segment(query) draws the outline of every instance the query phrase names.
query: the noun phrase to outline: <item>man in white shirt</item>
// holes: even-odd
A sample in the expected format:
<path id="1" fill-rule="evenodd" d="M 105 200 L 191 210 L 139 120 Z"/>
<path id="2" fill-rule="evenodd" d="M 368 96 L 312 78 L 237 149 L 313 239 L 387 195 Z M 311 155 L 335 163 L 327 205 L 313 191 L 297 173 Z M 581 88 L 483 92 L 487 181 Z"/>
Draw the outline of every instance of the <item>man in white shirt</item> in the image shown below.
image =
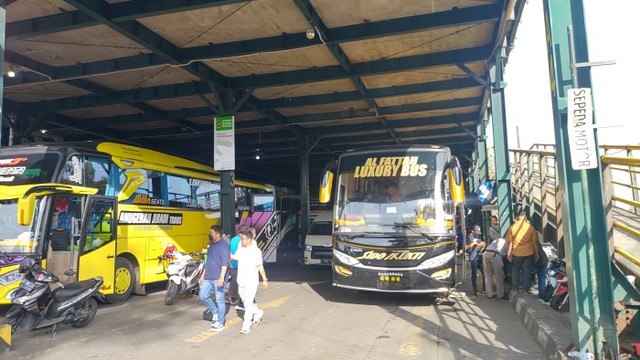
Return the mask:
<path id="1" fill-rule="evenodd" d="M 241 333 L 246 334 L 250 332 L 252 324 L 256 324 L 260 323 L 264 312 L 258 308 L 254 301 L 259 283 L 259 273 L 262 277 L 263 281 L 263 288 L 268 288 L 268 280 L 265 273 L 262 258 L 262 253 L 253 240 L 253 236 L 250 230 L 239 231 L 241 242 L 240 246 L 231 258 L 238 261 L 238 271 L 237 276 L 238 292 L 245 307 L 244 319 Z"/>

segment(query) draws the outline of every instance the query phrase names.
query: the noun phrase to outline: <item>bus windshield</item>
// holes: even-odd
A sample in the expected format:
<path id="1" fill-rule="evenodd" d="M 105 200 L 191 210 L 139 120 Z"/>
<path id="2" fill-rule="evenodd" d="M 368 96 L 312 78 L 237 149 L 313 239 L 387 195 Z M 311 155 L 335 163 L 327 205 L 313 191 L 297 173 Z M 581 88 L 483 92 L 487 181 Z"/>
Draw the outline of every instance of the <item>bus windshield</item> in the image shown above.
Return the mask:
<path id="1" fill-rule="evenodd" d="M 23 155 L 8 155 L 4 152 L 0 154 L 0 184 L 11 185 L 26 185 L 52 182 L 54 177 L 54 172 L 59 160 L 59 155 L 54 153 L 31 153 Z"/>
<path id="2" fill-rule="evenodd" d="M 44 207 L 42 205 L 42 198 L 37 198 L 35 206 L 34 219 L 29 226 L 23 226 L 18 224 L 16 220 L 18 205 L 16 199 L 8 200 L 0 200 L 0 252 L 15 254 L 31 254 L 36 252 L 38 247 L 38 239 L 42 238 L 41 234 L 43 230 L 40 225 L 42 223 L 36 219 L 43 216 Z"/>
<path id="3" fill-rule="evenodd" d="M 402 234 L 409 236 L 420 236 L 452 233 L 452 211 L 453 205 L 448 194 L 448 182 L 442 178 L 446 175 L 444 169 L 448 160 L 448 154 L 444 150 L 418 150 L 388 151 L 363 154 L 346 154 L 341 157 L 338 171 L 337 188 L 337 197 L 334 226 L 337 233 L 352 233 L 375 234 L 385 233 Z"/>

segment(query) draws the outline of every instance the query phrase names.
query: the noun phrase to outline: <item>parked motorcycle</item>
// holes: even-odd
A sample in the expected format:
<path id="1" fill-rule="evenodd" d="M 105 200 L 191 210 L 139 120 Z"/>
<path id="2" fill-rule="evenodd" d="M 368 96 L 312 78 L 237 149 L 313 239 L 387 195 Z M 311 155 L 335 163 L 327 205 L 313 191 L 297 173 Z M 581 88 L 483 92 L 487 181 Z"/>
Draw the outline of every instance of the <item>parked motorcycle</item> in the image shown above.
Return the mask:
<path id="1" fill-rule="evenodd" d="M 557 279 L 558 274 L 562 271 L 566 272 L 566 265 L 564 261 L 560 259 L 554 258 L 550 260 L 546 276 L 547 276 L 547 285 L 543 294 L 541 298 L 546 302 L 549 302 L 558 284 Z"/>
<path id="2" fill-rule="evenodd" d="M 201 255 L 196 253 L 185 254 L 175 249 L 173 245 L 169 244 L 165 250 L 161 260 L 168 260 L 168 264 L 166 269 L 166 273 L 169 279 L 167 286 L 165 297 L 165 304 L 169 305 L 173 304 L 178 294 L 183 295 L 191 293 L 197 294 L 199 289 L 199 285 L 198 281 L 204 269 L 204 261 L 199 258 L 193 258 Z"/>
<path id="3" fill-rule="evenodd" d="M 10 324 L 12 333 L 21 327 L 28 331 L 53 326 L 53 335 L 59 323 L 66 323 L 77 328 L 83 327 L 90 323 L 96 314 L 98 305 L 93 296 L 103 296 L 98 292 L 103 283 L 102 277 L 98 277 L 64 285 L 59 283 L 59 278 L 52 273 L 42 268 L 40 262 L 28 256 L 19 264 L 19 272 L 25 275 L 18 288 L 11 296 L 12 307 L 7 312 L 3 324 Z M 57 282 L 60 286 L 52 291 L 49 286 Z M 66 270 L 65 275 L 72 276 L 73 272 Z"/>
<path id="4" fill-rule="evenodd" d="M 566 302 L 568 295 L 569 288 L 568 287 L 568 280 L 565 268 L 561 268 L 558 273 L 556 277 L 557 284 L 550 300 L 549 301 L 550 306 L 555 310 L 559 310 Z"/>

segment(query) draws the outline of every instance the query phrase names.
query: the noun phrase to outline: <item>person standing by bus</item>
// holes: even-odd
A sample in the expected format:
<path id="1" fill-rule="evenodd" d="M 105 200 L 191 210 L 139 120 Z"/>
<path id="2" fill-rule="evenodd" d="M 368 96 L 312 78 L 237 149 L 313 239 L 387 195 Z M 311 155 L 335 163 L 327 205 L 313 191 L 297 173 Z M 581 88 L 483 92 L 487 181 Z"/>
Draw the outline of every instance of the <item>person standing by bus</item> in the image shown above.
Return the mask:
<path id="1" fill-rule="evenodd" d="M 199 293 L 199 297 L 202 302 L 213 315 L 211 326 L 211 331 L 218 332 L 224 330 L 226 308 L 225 297 L 225 285 L 226 275 L 230 260 L 230 248 L 228 243 L 223 241 L 223 232 L 221 226 L 213 225 L 210 229 L 210 238 L 212 242 L 207 251 L 207 259 L 203 273 L 199 280 L 200 288 Z M 215 292 L 215 303 L 212 299 L 211 294 Z"/>
<path id="2" fill-rule="evenodd" d="M 237 278 L 237 260 L 231 260 L 230 269 L 229 267 L 230 279 L 229 287 L 227 295 L 228 299 L 227 302 L 231 305 L 237 305 L 241 308 L 244 308 L 239 300 Z M 247 230 L 247 226 L 243 224 L 238 226 L 238 231 L 235 236 L 230 239 L 230 253 L 232 257 L 236 252 L 240 244 L 241 240 L 240 236 L 240 232 Z"/>
<path id="3" fill-rule="evenodd" d="M 480 296 L 481 294 L 477 285 L 477 274 L 478 270 L 482 273 L 484 279 L 484 273 L 482 255 L 482 251 L 486 245 L 479 237 L 482 233 L 479 225 L 474 225 L 471 230 L 467 238 L 467 242 L 465 249 L 468 253 L 469 258 L 471 265 L 471 280 L 473 291 L 475 296 Z"/>
<path id="4" fill-rule="evenodd" d="M 495 216 L 491 216 L 490 221 L 490 226 L 488 230 L 487 231 L 487 235 L 488 241 L 489 243 L 501 237 L 500 232 L 498 217 L 494 215 Z"/>
<path id="5" fill-rule="evenodd" d="M 488 298 L 494 298 L 493 287 L 493 281 L 495 277 L 495 280 L 497 297 L 500 299 L 507 299 L 504 292 L 504 284 L 505 278 L 503 258 L 507 252 L 507 243 L 505 239 L 501 238 L 497 238 L 487 245 L 483 256 L 483 265 L 485 285 L 486 294 Z"/>
<path id="6" fill-rule="evenodd" d="M 516 221 L 507 229 L 506 239 L 508 243 L 508 260 L 513 263 L 511 278 L 511 291 L 524 292 L 528 290 L 531 284 L 531 280 L 534 262 L 539 261 L 538 246 L 538 239 L 537 234 L 533 226 L 528 222 L 525 211 L 522 210 L 517 213 Z M 522 282 L 520 279 L 521 275 L 523 278 Z M 518 288 L 522 285 L 521 289 Z"/>
<path id="7" fill-rule="evenodd" d="M 264 268 L 262 258 L 262 253 L 253 240 L 253 236 L 250 230 L 240 231 L 241 245 L 232 257 L 233 259 L 238 261 L 238 291 L 245 308 L 243 323 L 240 333 L 245 334 L 250 333 L 252 324 L 260 324 L 264 311 L 258 308 L 254 301 L 257 291 L 259 283 L 259 275 L 262 276 L 264 289 L 268 288 L 268 280 Z"/>

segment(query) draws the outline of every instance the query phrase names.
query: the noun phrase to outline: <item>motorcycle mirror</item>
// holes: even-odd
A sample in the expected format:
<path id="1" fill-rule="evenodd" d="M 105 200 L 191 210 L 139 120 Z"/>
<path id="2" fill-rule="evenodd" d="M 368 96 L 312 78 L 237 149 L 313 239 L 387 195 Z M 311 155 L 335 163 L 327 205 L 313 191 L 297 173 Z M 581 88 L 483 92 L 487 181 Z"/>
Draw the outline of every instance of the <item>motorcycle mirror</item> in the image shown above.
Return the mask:
<path id="1" fill-rule="evenodd" d="M 70 268 L 64 271 L 64 275 L 69 276 L 73 276 L 75 273 L 73 269 Z"/>

